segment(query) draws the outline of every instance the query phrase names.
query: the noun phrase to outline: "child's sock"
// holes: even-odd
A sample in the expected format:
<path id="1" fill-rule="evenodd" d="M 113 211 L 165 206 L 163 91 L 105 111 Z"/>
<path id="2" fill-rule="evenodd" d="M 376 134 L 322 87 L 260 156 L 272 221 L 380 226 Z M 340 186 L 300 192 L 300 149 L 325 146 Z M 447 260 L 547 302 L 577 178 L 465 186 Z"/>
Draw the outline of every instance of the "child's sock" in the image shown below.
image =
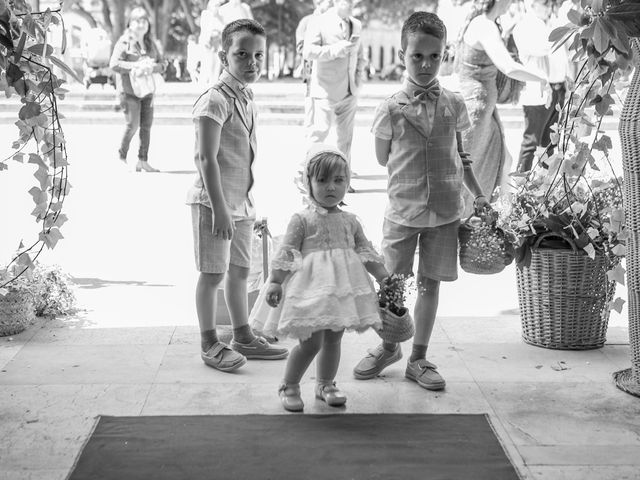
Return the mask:
<path id="1" fill-rule="evenodd" d="M 237 342 L 247 344 L 252 342 L 256 338 L 248 324 L 237 328 L 233 328 L 233 339 Z"/>
<path id="2" fill-rule="evenodd" d="M 213 345 L 219 341 L 215 328 L 211 330 L 201 331 L 201 348 L 203 352 L 208 351 Z"/>
<path id="3" fill-rule="evenodd" d="M 409 362 L 413 362 L 418 360 L 421 359 L 426 359 L 426 357 L 427 345 L 423 345 L 413 344 L 412 348 L 412 352 L 409 359 Z"/>
<path id="4" fill-rule="evenodd" d="M 399 344 L 395 343 L 383 342 L 382 345 L 383 345 L 383 349 L 388 352 L 391 353 L 395 352 Z"/>

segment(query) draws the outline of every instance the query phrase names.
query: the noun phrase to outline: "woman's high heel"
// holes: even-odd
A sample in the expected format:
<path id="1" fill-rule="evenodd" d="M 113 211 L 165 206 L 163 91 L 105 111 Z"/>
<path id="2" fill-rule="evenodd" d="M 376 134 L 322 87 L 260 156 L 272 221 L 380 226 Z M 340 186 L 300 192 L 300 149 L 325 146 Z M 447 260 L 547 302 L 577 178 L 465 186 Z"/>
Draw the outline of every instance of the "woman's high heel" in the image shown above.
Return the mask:
<path id="1" fill-rule="evenodd" d="M 148 161 L 139 160 L 136 165 L 135 170 L 137 172 L 143 171 L 148 172 L 158 172 L 159 170 L 151 166 L 148 162 Z"/>

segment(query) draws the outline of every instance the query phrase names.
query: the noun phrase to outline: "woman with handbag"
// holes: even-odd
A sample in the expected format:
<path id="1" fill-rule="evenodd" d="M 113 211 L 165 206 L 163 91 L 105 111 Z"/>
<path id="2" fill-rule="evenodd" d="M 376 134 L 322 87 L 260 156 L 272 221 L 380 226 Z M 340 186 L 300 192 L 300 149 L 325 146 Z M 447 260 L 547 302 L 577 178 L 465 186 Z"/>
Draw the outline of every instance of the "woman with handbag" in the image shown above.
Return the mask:
<path id="1" fill-rule="evenodd" d="M 500 97 L 500 103 L 509 103 L 512 99 L 505 88 L 512 88 L 511 95 L 516 94 L 517 86 L 508 79 L 520 81 L 539 81 L 542 89 L 547 81 L 546 75 L 541 71 L 525 67 L 513 58 L 504 41 L 498 19 L 509 10 L 512 0 L 473 0 L 471 11 L 459 35 L 456 55 L 460 84 L 471 122 L 471 127 L 463 133 L 463 143 L 468 150 L 473 161 L 472 168 L 482 190 L 491 196 L 490 201 L 495 201 L 497 187 L 504 187 L 510 169 L 511 159 L 505 143 L 504 130 L 496 107 Z M 464 192 L 466 207 L 464 215 L 468 217 L 473 211 L 473 195 Z M 496 82 L 500 71 L 506 81 Z"/>
<path id="2" fill-rule="evenodd" d="M 131 140 L 139 128 L 140 142 L 136 171 L 157 172 L 148 162 L 148 155 L 150 140 L 150 132 L 153 119 L 153 101 L 157 82 L 161 79 L 160 75 L 164 69 L 164 64 L 158 47 L 152 36 L 149 16 L 143 8 L 137 7 L 130 11 L 126 30 L 116 43 L 110 62 L 110 66 L 117 75 L 117 84 L 120 95 L 120 102 L 125 115 L 126 126 L 119 151 L 120 160 L 125 163 Z"/>

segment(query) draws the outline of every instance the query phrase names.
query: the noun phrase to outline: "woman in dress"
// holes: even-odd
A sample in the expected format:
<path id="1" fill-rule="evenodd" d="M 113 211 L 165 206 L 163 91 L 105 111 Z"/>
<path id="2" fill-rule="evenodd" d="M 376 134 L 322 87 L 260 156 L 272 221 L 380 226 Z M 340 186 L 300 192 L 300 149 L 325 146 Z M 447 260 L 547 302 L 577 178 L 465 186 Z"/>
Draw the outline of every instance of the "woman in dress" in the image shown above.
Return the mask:
<path id="1" fill-rule="evenodd" d="M 465 150 L 469 152 L 473 162 L 472 167 L 481 188 L 494 201 L 497 196 L 496 187 L 505 188 L 511 165 L 511 157 L 506 147 L 503 126 L 496 106 L 498 94 L 496 83 L 496 75 L 499 70 L 509 77 L 521 81 L 539 81 L 542 88 L 546 88 L 547 79 L 544 72 L 525 67 L 513 59 L 505 46 L 498 18 L 507 12 L 512 0 L 473 0 L 472 9 L 460 33 L 458 44 L 457 59 L 461 92 L 464 97 L 472 126 L 463 133 L 463 143 Z M 465 192 L 466 215 L 473 213 L 473 196 Z"/>

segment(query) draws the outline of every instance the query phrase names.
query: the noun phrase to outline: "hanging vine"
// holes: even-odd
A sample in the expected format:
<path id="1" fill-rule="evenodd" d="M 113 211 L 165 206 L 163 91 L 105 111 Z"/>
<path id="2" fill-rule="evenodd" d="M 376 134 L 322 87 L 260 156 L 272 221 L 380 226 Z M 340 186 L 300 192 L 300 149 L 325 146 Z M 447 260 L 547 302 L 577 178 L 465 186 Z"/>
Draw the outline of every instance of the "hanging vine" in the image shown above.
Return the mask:
<path id="1" fill-rule="evenodd" d="M 36 207 L 31 213 L 41 226 L 38 238 L 27 244 L 21 242 L 17 251 L 6 266 L 0 268 L 0 296 L 5 295 L 22 275 L 29 277 L 34 267 L 34 263 L 45 247 L 52 249 L 63 236 L 60 230 L 67 218 L 63 211 L 63 205 L 71 187 L 68 178 L 67 152 L 57 102 L 68 91 L 61 87 L 65 81 L 57 77 L 53 70 L 54 66 L 77 79 L 76 74 L 67 65 L 54 55 L 54 50 L 47 40 L 52 26 L 61 26 L 63 38 L 62 49 L 64 54 L 65 42 L 64 24 L 59 9 L 34 12 L 24 0 L 0 0 L 0 88 L 8 99 L 17 93 L 20 100 L 15 124 L 18 130 L 17 139 L 11 144 L 15 152 L 0 161 L 0 174 L 6 174 L 10 161 L 32 164 L 38 167 L 34 175 L 38 183 L 28 191 Z"/>

